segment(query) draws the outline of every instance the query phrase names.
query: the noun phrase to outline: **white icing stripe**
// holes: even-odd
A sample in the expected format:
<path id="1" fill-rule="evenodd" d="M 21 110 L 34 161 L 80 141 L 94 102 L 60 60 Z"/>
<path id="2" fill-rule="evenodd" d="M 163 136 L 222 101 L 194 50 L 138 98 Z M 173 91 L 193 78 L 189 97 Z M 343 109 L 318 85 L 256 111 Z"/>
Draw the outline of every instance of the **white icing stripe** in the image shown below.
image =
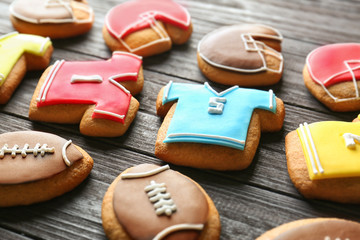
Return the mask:
<path id="1" fill-rule="evenodd" d="M 166 165 L 159 167 L 155 169 L 146 172 L 136 173 L 127 173 L 121 174 L 121 179 L 129 179 L 140 178 L 152 176 L 164 171 L 170 169 L 169 165 Z"/>
<path id="2" fill-rule="evenodd" d="M 271 88 L 269 91 L 269 108 L 272 109 L 273 109 L 273 91 Z"/>
<path id="3" fill-rule="evenodd" d="M 309 159 L 310 157 L 310 162 L 312 167 L 313 173 L 316 175 L 318 172 L 315 166 L 315 163 L 313 158 L 312 153 L 310 149 L 306 134 L 305 134 L 303 125 L 301 124 L 300 123 L 299 128 L 301 133 L 303 137 L 306 149 L 308 153 Z"/>
<path id="4" fill-rule="evenodd" d="M 352 81 L 353 81 L 356 94 L 356 97 L 359 97 L 359 93 L 357 84 L 357 80 L 354 73 L 352 68 L 350 67 L 349 63 L 359 63 L 360 65 L 360 60 L 351 60 L 349 61 L 345 61 L 344 63 L 349 70 L 350 73 L 352 77 Z M 359 67 L 360 69 L 360 66 Z"/>
<path id="5" fill-rule="evenodd" d="M 77 7 L 74 9 L 87 10 L 88 10 L 89 18 L 87 19 L 77 19 L 75 18 L 71 7 L 68 7 L 64 5 L 57 5 L 60 6 L 64 6 L 70 13 L 72 17 L 73 18 L 65 19 L 37 19 L 26 17 L 14 11 L 13 6 L 14 5 L 16 1 L 15 1 L 11 4 L 9 8 L 10 14 L 17 18 L 26 22 L 33 23 L 33 24 L 46 23 L 74 23 L 72 22 L 79 23 L 87 23 L 92 22 L 93 16 L 93 12 L 92 8 L 81 7 Z M 85 6 L 89 6 L 87 5 L 82 3 L 78 1 L 79 4 L 83 4 Z M 50 6 L 54 8 L 55 5 Z"/>
<path id="6" fill-rule="evenodd" d="M 234 142 L 242 144 L 245 144 L 245 140 L 240 140 L 233 138 L 221 136 L 213 135 L 204 134 L 186 133 L 173 133 L 175 134 L 170 134 L 167 136 L 168 138 L 185 137 L 194 137 L 209 138 L 218 139 L 227 141 Z"/>
<path id="7" fill-rule="evenodd" d="M 204 225 L 202 224 L 179 224 L 171 226 L 167 228 L 166 228 L 157 234 L 153 239 L 154 240 L 161 240 L 171 233 L 178 231 L 191 230 L 197 230 L 201 231 L 204 227 Z"/>
<path id="8" fill-rule="evenodd" d="M 72 143 L 72 140 L 68 140 L 63 146 L 62 151 L 62 156 L 64 161 L 66 165 L 70 167 L 72 164 L 70 160 L 68 158 L 66 152 L 67 147 Z"/>
<path id="9" fill-rule="evenodd" d="M 89 76 L 79 75 L 73 74 L 75 75 L 72 75 L 71 79 L 71 83 L 84 82 L 84 83 L 89 82 L 91 83 L 96 82 L 102 82 L 103 80 L 101 76 L 99 75 L 91 75 Z"/>
<path id="10" fill-rule="evenodd" d="M 116 118 L 123 119 L 125 118 L 125 115 L 121 115 L 111 112 L 102 110 L 98 110 L 96 109 L 95 108 L 94 113 L 104 114 L 102 115 L 108 115 Z"/>
<path id="11" fill-rule="evenodd" d="M 5 77 L 1 72 L 0 74 L 0 82 L 4 80 L 5 78 Z"/>
<path id="12" fill-rule="evenodd" d="M 239 86 L 237 86 L 237 85 L 227 89 L 219 93 L 211 87 L 208 83 L 209 82 L 205 82 L 204 84 L 206 88 L 210 90 L 211 92 L 220 97 L 235 89 L 239 88 Z"/>
<path id="13" fill-rule="evenodd" d="M 120 51 L 115 51 L 114 50 L 113 55 L 127 55 L 138 58 L 140 60 L 142 60 L 142 57 L 138 55 L 132 53 Z"/>
<path id="14" fill-rule="evenodd" d="M 317 152 L 312 136 L 308 125 L 305 121 L 304 125 L 307 133 L 309 137 L 310 143 L 315 157 L 316 163 L 320 172 L 323 173 L 324 171 L 321 165 Z"/>
<path id="15" fill-rule="evenodd" d="M 38 102 L 46 100 L 45 99 L 45 95 L 42 100 L 42 98 L 44 91 L 48 84 L 50 84 L 52 81 L 53 76 L 56 74 L 57 70 L 61 64 L 64 60 L 57 60 L 54 64 L 52 68 L 46 78 L 40 90 L 38 98 L 36 99 Z M 51 81 L 50 83 L 48 82 Z"/>
<path id="16" fill-rule="evenodd" d="M 165 89 L 164 95 L 164 99 L 167 100 L 168 99 L 168 95 L 170 90 L 171 84 L 172 86 L 173 81 L 170 81 L 167 85 Z"/>
<path id="17" fill-rule="evenodd" d="M 310 52 L 306 59 L 306 63 L 307 69 L 312 80 L 313 80 L 321 86 L 328 95 L 330 97 L 336 102 L 342 102 L 349 101 L 358 100 L 360 96 L 359 95 L 357 85 L 357 81 L 353 72 L 353 71 L 358 70 L 360 69 L 360 66 L 352 68 L 347 64 L 350 63 L 359 63 L 360 65 L 360 60 L 350 60 L 344 61 L 344 66 L 345 64 L 348 69 L 349 70 L 345 70 L 332 75 L 326 79 L 323 84 L 317 77 L 315 77 L 311 67 L 311 64 L 309 62 L 310 57 L 318 50 L 316 49 L 315 49 L 311 52 Z M 325 84 L 338 76 L 348 72 L 351 74 L 356 94 L 356 97 L 353 97 L 344 99 L 340 99 L 331 94 L 329 90 L 326 88 L 324 84 Z"/>
<path id="18" fill-rule="evenodd" d="M 6 143 L 0 150 L 0 159 L 4 158 L 5 154 L 11 154 L 12 158 L 15 158 L 17 154 L 21 154 L 24 159 L 27 155 L 28 154 L 32 154 L 36 157 L 39 153 L 42 157 L 47 153 L 53 153 L 55 152 L 55 148 L 53 147 L 49 148 L 46 143 L 42 145 L 39 143 L 37 143 L 34 148 L 29 148 L 29 144 L 26 143 L 22 149 L 19 149 L 19 146 L 15 144 L 13 147 L 14 148 L 8 148 L 8 146 Z"/>
<path id="19" fill-rule="evenodd" d="M 66 61 L 62 60 L 57 64 L 57 65 L 55 69 L 51 72 L 51 76 L 46 85 L 46 86 L 44 90 L 44 92 L 41 99 L 43 101 L 45 101 L 47 93 L 52 83 L 52 82 L 60 68 L 64 63 Z"/>
<path id="20" fill-rule="evenodd" d="M 136 76 L 139 74 L 135 72 L 136 73 L 126 73 L 115 75 L 114 75 L 108 78 L 114 81 L 116 81 L 115 79 L 119 78 L 128 77 Z"/>
<path id="21" fill-rule="evenodd" d="M 109 77 L 109 81 L 116 86 L 125 92 L 125 93 L 130 94 L 130 93 L 127 89 L 117 82 L 110 78 Z"/>
<path id="22" fill-rule="evenodd" d="M 355 139 L 359 144 L 360 142 L 360 136 L 350 133 L 345 133 L 344 132 L 343 137 L 345 141 L 345 144 L 347 148 L 353 149 L 357 146 L 356 145 Z"/>
<path id="23" fill-rule="evenodd" d="M 41 54 L 44 50 L 45 46 L 50 40 L 50 38 L 48 37 L 46 37 L 43 42 L 40 48 L 40 50 Z"/>
<path id="24" fill-rule="evenodd" d="M 15 31 L 16 32 L 10 32 L 12 33 L 5 34 L 1 36 L 0 35 L 0 40 L 2 40 L 8 37 L 10 37 L 14 35 L 17 35 L 19 33 Z"/>

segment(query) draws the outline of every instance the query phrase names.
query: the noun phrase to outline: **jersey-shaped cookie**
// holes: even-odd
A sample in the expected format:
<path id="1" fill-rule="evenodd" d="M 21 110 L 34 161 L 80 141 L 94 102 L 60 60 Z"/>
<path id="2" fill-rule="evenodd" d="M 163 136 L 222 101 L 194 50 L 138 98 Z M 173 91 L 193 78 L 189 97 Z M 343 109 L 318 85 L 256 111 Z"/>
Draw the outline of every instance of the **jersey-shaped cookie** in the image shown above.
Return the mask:
<path id="1" fill-rule="evenodd" d="M 48 200 L 71 190 L 83 181 L 87 177 L 91 170 L 93 165 L 93 159 L 83 150 L 79 147 L 73 144 L 71 140 L 66 140 L 58 136 L 47 133 L 32 131 L 15 132 L 5 133 L 0 135 L 0 195 L 1 193 L 0 204 L 1 207 L 8 206 L 25 205 Z"/>
<path id="2" fill-rule="evenodd" d="M 175 240 L 179 239 L 196 240 L 200 239 L 207 240 L 215 240 L 219 239 L 220 231 L 220 222 L 219 215 L 212 201 L 203 189 L 194 181 L 179 173 L 169 169 L 169 165 L 161 166 L 150 164 L 143 164 L 128 169 L 119 175 L 109 187 L 104 197 L 102 207 L 102 214 L 103 226 L 106 234 L 109 239 L 125 240 L 130 239 L 136 240 L 141 239 L 171 239 Z"/>
<path id="3" fill-rule="evenodd" d="M 360 203 L 360 194 L 357 190 L 360 186 L 360 167 L 359 163 L 360 155 L 360 121 L 357 120 L 351 123 L 338 121 L 328 121 L 309 124 L 305 123 L 300 125 L 298 129 L 289 133 L 286 137 L 286 153 L 289 175 L 296 188 L 307 198 L 315 198 L 347 203 Z"/>
<path id="4" fill-rule="evenodd" d="M 247 25 L 236 25 L 223 27 L 208 34 L 199 42 L 197 54 L 199 68 L 207 78 L 213 81 L 227 85 L 254 86 L 264 86 L 274 84 L 280 80 L 283 70 L 283 58 L 281 52 L 281 44 L 283 37 L 279 31 L 271 27 L 258 24 L 251 24 Z"/>
<path id="5" fill-rule="evenodd" d="M 320 47 L 314 50 L 308 55 L 303 72 L 304 81 L 306 86 L 315 97 L 333 111 L 345 112 L 343 111 L 355 111 L 360 110 L 360 96 L 358 83 L 360 79 L 360 44 L 356 43 L 339 43 Z"/>
<path id="6" fill-rule="evenodd" d="M 15 29 L 20 32 L 24 33 L 28 33 L 55 38 L 66 38 L 82 34 L 88 32 L 91 28 L 94 20 L 94 16 L 92 8 L 88 6 L 86 0 L 15 0 L 10 6 L 10 19 Z"/>
<path id="7" fill-rule="evenodd" d="M 315 218 L 311 219 L 307 219 L 299 220 L 284 224 L 277 227 L 265 233 L 255 240 L 311 240 L 349 240 L 358 239 L 360 235 L 360 225 L 359 223 L 347 220 L 334 218 Z"/>
<path id="8" fill-rule="evenodd" d="M 165 118 L 158 132 L 155 148 L 155 155 L 165 161 L 180 165 L 221 170 L 236 170 L 243 169 L 249 166 L 255 154 L 259 141 L 261 131 L 277 131 L 281 129 L 285 113 L 283 103 L 280 99 L 276 98 L 272 91 L 263 91 L 252 89 L 244 89 L 234 86 L 222 92 L 218 92 L 211 88 L 208 83 L 201 85 L 174 83 L 170 82 L 167 86 L 162 89 L 158 96 L 156 106 L 158 115 Z"/>
<path id="9" fill-rule="evenodd" d="M 142 62 L 141 58 L 135 55 L 124 52 L 114 52 L 112 58 L 106 61 L 74 62 L 69 62 L 62 60 L 57 62 L 46 70 L 39 81 L 30 104 L 29 118 L 33 120 L 62 123 L 80 123 L 80 132 L 86 135 L 95 136 L 120 136 L 125 132 L 135 117 L 137 111 L 139 106 L 138 102 L 125 87 L 129 87 L 135 94 L 141 91 L 143 83 L 142 66 Z"/>
<path id="10" fill-rule="evenodd" d="M 131 0 L 114 7 L 107 13 L 103 30 L 103 36 L 107 45 L 112 51 L 119 50 L 131 52 L 143 56 L 149 56 L 161 53 L 170 49 L 172 44 L 182 44 L 186 42 L 192 33 L 192 26 L 190 16 L 186 9 L 172 0 Z"/>
<path id="11" fill-rule="evenodd" d="M 49 38 L 45 38 L 38 36 L 26 34 L 18 34 L 16 31 L 2 36 L 0 36 L 0 104 L 4 104 L 8 101 L 28 70 L 38 70 L 46 68 L 49 63 L 53 49 L 52 44 Z"/>

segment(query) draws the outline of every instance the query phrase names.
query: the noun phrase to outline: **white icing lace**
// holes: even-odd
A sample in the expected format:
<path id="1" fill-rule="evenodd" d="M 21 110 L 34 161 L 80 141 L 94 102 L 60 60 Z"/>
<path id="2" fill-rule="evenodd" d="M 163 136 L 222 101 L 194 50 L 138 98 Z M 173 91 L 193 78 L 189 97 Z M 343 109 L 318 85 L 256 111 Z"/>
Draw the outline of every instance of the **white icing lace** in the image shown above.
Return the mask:
<path id="1" fill-rule="evenodd" d="M 47 153 L 53 153 L 55 152 L 55 148 L 53 147 L 49 148 L 46 143 L 41 146 L 41 144 L 39 143 L 37 143 L 34 148 L 29 148 L 29 144 L 26 143 L 22 149 L 19 149 L 19 146 L 15 144 L 12 148 L 8 148 L 8 144 L 4 144 L 0 151 L 0 159 L 4 158 L 5 154 L 11 154 L 12 158 L 15 158 L 17 154 L 21 154 L 21 155 L 24 159 L 27 155 L 28 154 L 32 154 L 36 157 L 39 153 L 42 157 Z"/>
<path id="2" fill-rule="evenodd" d="M 155 181 L 151 181 L 149 185 L 144 188 L 146 189 L 144 189 L 148 196 L 150 201 L 154 204 L 156 214 L 159 215 L 166 214 L 167 216 L 171 216 L 173 212 L 177 211 L 176 210 L 176 206 L 171 198 L 171 197 L 170 193 L 166 193 L 166 188 L 165 183 L 156 183 Z"/>

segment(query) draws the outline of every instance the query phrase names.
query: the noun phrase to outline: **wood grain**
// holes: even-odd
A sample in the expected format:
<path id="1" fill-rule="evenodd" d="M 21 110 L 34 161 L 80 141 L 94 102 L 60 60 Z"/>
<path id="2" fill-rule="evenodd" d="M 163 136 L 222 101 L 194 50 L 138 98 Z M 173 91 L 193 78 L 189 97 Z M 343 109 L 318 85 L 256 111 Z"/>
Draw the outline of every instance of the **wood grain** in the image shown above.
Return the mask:
<path id="1" fill-rule="evenodd" d="M 147 163 L 164 164 L 161 160 L 156 159 L 154 155 L 154 146 L 157 132 L 162 120 L 155 115 L 155 102 L 158 91 L 171 80 L 177 82 L 202 83 L 206 80 L 197 67 L 196 55 L 197 43 L 208 32 L 225 25 L 240 23 L 261 23 L 270 25 L 280 30 L 284 36 L 283 51 L 285 62 L 284 74 L 282 80 L 270 88 L 285 102 L 286 114 L 284 126 L 280 132 L 262 134 L 259 147 L 254 160 L 247 170 L 232 172 L 221 172 L 195 169 L 171 165 L 172 168 L 194 179 L 205 189 L 213 200 L 221 216 L 222 230 L 221 239 L 254 239 L 266 231 L 283 223 L 303 218 L 320 217 L 340 217 L 360 221 L 360 206 L 340 204 L 323 201 L 307 201 L 296 190 L 289 179 L 286 166 L 284 139 L 286 134 L 296 128 L 299 123 L 329 120 L 351 121 L 358 113 L 333 113 L 316 100 L 307 90 L 302 81 L 302 70 L 307 54 L 315 48 L 324 44 L 340 42 L 358 42 L 360 38 L 360 1 L 350 1 L 331 0 L 327 1 L 263 0 L 183 0 L 179 2 L 189 9 L 193 19 L 194 31 L 189 43 L 179 46 L 174 46 L 172 50 L 166 53 L 144 59 L 144 69 L 145 83 L 143 91 L 136 97 L 140 103 L 140 109 L 134 122 L 124 136 L 115 138 L 94 138 L 82 136 L 79 132 L 78 125 L 63 125 L 28 121 L 28 105 L 42 72 L 38 71 L 28 72 L 8 104 L 0 106 L 1 133 L 10 131 L 27 130 L 36 130 L 54 133 L 73 141 L 89 153 L 94 159 L 94 167 L 88 179 L 71 192 L 50 201 L 25 207 L 0 208 L 0 239 L 106 239 L 101 223 L 101 203 L 108 186 L 118 174 L 127 168 L 136 164 Z M 111 53 L 103 42 L 101 31 L 106 13 L 112 6 L 124 1 L 112 0 L 89 0 L 95 11 L 95 21 L 93 29 L 87 34 L 75 38 L 53 41 L 55 50 L 51 62 L 61 59 L 70 60 L 97 60 L 111 58 Z M 13 31 L 8 15 L 8 7 L 12 0 L 2 0 L 0 4 L 0 35 Z M 225 86 L 211 83 L 217 89 L 225 89 Z"/>

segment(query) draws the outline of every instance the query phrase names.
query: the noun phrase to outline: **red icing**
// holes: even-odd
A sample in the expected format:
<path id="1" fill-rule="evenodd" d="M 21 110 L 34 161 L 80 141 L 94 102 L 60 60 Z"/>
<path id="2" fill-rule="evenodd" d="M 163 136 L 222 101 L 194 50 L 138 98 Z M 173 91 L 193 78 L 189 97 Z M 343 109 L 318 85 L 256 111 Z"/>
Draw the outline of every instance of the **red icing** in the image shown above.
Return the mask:
<path id="1" fill-rule="evenodd" d="M 110 34 L 117 38 L 121 38 L 133 32 L 150 27 L 150 25 L 154 23 L 154 19 L 176 26 L 185 30 L 187 30 L 190 25 L 190 16 L 186 9 L 172 0 L 132 0 L 116 6 L 109 11 L 106 17 L 106 26 Z"/>
<path id="2" fill-rule="evenodd" d="M 310 53 L 307 59 L 307 67 L 309 71 L 310 75 L 315 82 L 322 84 L 326 87 L 339 83 L 349 81 L 353 81 L 353 73 L 356 79 L 360 81 L 360 44 L 352 43 L 346 43 L 342 44 L 335 44 L 323 46 L 316 49 Z M 352 73 L 346 65 L 347 62 L 352 70 Z"/>
<path id="3" fill-rule="evenodd" d="M 37 103 L 37 107 L 60 104 L 97 104 L 94 111 L 100 110 L 119 115 L 126 116 L 129 106 L 131 98 L 131 94 L 119 86 L 120 84 L 111 82 L 109 78 L 113 77 L 116 82 L 125 81 L 136 81 L 138 77 L 138 73 L 142 63 L 141 59 L 134 55 L 118 52 L 114 52 L 112 58 L 106 61 L 76 62 L 64 62 L 54 65 L 48 77 L 55 76 L 51 83 L 45 84 L 50 86 L 47 93 L 40 92 L 40 97 L 45 97 L 45 101 L 41 100 Z M 98 75 L 102 77 L 102 82 L 79 82 L 71 83 L 71 79 L 73 75 L 83 75 L 85 76 Z M 124 119 L 99 112 L 94 112 L 92 118 L 103 118 L 124 123 Z M 114 76 L 121 74 L 132 74 L 134 75 L 122 76 L 114 78 Z M 56 71 L 58 64 L 61 67 Z"/>

